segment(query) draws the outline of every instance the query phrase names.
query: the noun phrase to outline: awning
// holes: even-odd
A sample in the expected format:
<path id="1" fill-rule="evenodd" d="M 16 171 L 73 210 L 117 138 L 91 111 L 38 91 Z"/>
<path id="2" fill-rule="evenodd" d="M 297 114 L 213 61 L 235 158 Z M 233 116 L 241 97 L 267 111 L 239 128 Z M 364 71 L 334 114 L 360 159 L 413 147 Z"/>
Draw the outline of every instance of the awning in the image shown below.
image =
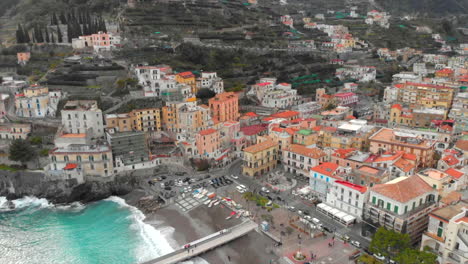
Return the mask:
<path id="1" fill-rule="evenodd" d="M 77 164 L 73 163 L 67 163 L 65 167 L 64 166 L 64 170 L 71 170 L 77 168 Z"/>

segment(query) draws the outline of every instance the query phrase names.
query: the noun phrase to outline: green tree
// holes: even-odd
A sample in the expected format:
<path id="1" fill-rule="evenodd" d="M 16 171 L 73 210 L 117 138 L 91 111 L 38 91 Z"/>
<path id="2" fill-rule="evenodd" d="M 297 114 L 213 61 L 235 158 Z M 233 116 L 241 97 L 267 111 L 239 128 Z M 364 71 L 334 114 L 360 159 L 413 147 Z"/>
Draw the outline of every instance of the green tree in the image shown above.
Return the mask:
<path id="1" fill-rule="evenodd" d="M 380 227 L 374 235 L 370 244 L 369 250 L 374 253 L 379 253 L 387 257 L 392 257 L 402 252 L 406 249 L 410 248 L 411 244 L 410 238 L 408 234 L 404 234 L 398 233 L 394 231 L 385 229 L 384 227 Z"/>
<path id="2" fill-rule="evenodd" d="M 36 153 L 34 149 L 28 141 L 23 139 L 16 139 L 11 142 L 10 147 L 9 159 L 15 161 L 21 162 L 23 165 L 27 162 L 31 160 L 36 157 Z"/>
<path id="3" fill-rule="evenodd" d="M 331 110 L 335 109 L 337 107 L 336 104 L 332 103 L 329 103 L 324 109 L 328 111 Z"/>
<path id="4" fill-rule="evenodd" d="M 420 251 L 416 249 L 407 248 L 402 252 L 395 257 L 395 259 L 398 263 L 413 264 L 432 264 L 436 263 L 437 257 L 435 254 L 431 252 L 426 250 Z"/>
<path id="5" fill-rule="evenodd" d="M 30 140 L 31 144 L 37 145 L 42 144 L 42 138 L 38 136 L 33 136 L 35 137 L 30 137 L 29 142 Z"/>

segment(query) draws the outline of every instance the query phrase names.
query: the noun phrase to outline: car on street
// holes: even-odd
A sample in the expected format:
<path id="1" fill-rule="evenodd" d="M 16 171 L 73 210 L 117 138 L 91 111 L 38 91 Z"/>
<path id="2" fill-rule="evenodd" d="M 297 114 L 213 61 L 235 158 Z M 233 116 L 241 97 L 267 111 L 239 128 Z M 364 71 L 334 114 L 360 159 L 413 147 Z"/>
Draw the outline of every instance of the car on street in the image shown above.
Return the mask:
<path id="1" fill-rule="evenodd" d="M 295 212 L 296 208 L 295 210 L 295 207 L 291 206 L 288 206 L 287 209 L 292 212 Z"/>
<path id="2" fill-rule="evenodd" d="M 231 178 L 236 179 L 240 178 L 236 175 L 231 175 Z"/>
<path id="3" fill-rule="evenodd" d="M 385 259 L 385 256 L 384 256 L 379 253 L 374 253 L 373 256 L 375 258 L 382 261 L 385 261 L 386 257 Z"/>
<path id="4" fill-rule="evenodd" d="M 247 187 L 244 185 L 241 184 L 237 185 L 244 189 L 247 190 Z"/>
<path id="5" fill-rule="evenodd" d="M 244 193 L 246 190 L 240 186 L 236 186 L 237 191 L 240 193 Z"/>
<path id="6" fill-rule="evenodd" d="M 300 210 L 297 211 L 298 215 L 302 216 L 303 214 L 304 213 Z"/>
<path id="7" fill-rule="evenodd" d="M 261 190 L 262 191 L 266 193 L 270 193 L 270 190 L 268 188 L 264 187 L 262 187 Z"/>
<path id="8" fill-rule="evenodd" d="M 316 224 L 319 224 L 320 223 L 319 219 L 315 218 L 312 218 L 312 222 Z"/>
<path id="9" fill-rule="evenodd" d="M 360 242 L 354 240 L 353 239 L 350 243 L 354 246 L 358 248 L 362 247 L 361 246 Z"/>

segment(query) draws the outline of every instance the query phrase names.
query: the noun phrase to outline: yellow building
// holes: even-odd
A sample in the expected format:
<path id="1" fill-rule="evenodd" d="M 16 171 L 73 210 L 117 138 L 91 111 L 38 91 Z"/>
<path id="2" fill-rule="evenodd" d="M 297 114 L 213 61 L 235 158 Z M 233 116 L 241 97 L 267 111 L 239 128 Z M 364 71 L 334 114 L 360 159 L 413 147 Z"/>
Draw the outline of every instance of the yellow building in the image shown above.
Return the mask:
<path id="1" fill-rule="evenodd" d="M 307 129 L 302 129 L 300 130 L 295 132 L 293 139 L 294 144 L 300 144 L 298 145 L 308 146 L 312 145 L 317 144 L 318 139 L 318 135 L 315 131 Z"/>
<path id="2" fill-rule="evenodd" d="M 260 176 L 276 168 L 279 157 L 278 151 L 279 151 L 278 143 L 270 139 L 262 142 L 251 146 L 244 149 L 243 168 L 243 174 L 250 176 Z"/>
<path id="3" fill-rule="evenodd" d="M 161 131 L 162 126 L 161 117 L 162 112 L 160 108 L 148 108 L 144 109 L 139 109 L 133 110 L 129 113 L 117 114 L 109 114 L 105 116 L 106 122 L 106 128 L 110 129 L 114 129 L 119 132 L 140 131 Z"/>
<path id="4" fill-rule="evenodd" d="M 176 82 L 183 84 L 187 84 L 187 85 L 191 86 L 191 91 L 194 96 L 197 92 L 196 79 L 195 75 L 191 72 L 190 71 L 186 71 L 186 72 L 177 73 L 175 78 Z"/>
<path id="5" fill-rule="evenodd" d="M 413 115 L 411 110 L 409 109 L 403 108 L 401 104 L 395 104 L 391 107 L 390 112 L 390 123 L 397 125 L 409 126 L 413 126 Z"/>
<path id="6" fill-rule="evenodd" d="M 62 170 L 71 164 L 77 166 L 81 171 L 82 169 L 84 175 L 95 176 L 109 176 L 113 174 L 113 158 L 111 148 L 106 145 L 72 145 L 62 148 L 55 148 L 48 153 L 51 160 L 50 166 L 50 170 L 55 171 L 60 171 Z M 79 133 L 74 135 L 80 135 Z"/>
<path id="7" fill-rule="evenodd" d="M 447 109 L 451 108 L 451 106 L 454 96 L 454 89 L 451 87 L 431 84 L 419 83 L 414 83 L 408 82 L 399 86 L 397 100 L 402 103 L 410 104 L 414 108 L 431 108 L 442 107 Z"/>

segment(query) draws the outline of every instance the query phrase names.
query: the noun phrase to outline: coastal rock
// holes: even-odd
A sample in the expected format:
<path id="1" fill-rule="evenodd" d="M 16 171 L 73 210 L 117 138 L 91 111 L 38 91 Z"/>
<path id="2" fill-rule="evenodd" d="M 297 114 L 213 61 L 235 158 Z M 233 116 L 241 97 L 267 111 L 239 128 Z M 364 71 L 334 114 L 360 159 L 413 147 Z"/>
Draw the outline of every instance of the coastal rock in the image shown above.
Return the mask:
<path id="1" fill-rule="evenodd" d="M 145 182 L 138 177 L 127 175 L 123 175 L 110 180 L 104 180 L 88 181 L 82 184 L 77 184 L 76 180 L 49 180 L 43 172 L 19 171 L 15 172 L 5 171 L 0 171 L 0 196 L 6 196 L 8 200 L 17 199 L 26 196 L 34 196 L 40 198 L 45 198 L 53 203 L 69 203 L 77 201 L 86 203 L 103 199 L 113 195 L 120 196 L 126 195 L 134 190 L 139 189 Z"/>

